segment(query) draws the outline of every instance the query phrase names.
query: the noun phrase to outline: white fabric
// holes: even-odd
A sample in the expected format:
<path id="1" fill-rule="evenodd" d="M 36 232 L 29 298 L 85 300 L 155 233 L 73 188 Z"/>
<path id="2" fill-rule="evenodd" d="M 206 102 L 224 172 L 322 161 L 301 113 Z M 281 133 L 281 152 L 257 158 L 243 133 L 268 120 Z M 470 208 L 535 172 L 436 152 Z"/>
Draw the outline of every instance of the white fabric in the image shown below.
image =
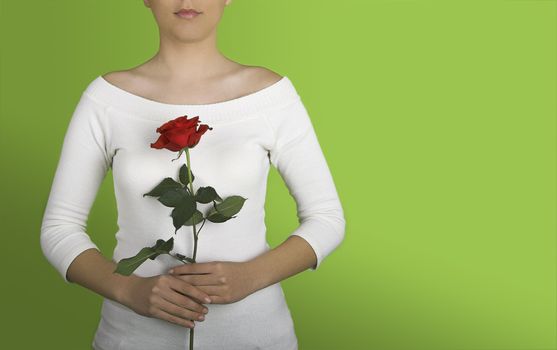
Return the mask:
<path id="1" fill-rule="evenodd" d="M 170 213 L 172 209 L 161 204 L 155 197 L 142 197 L 165 177 L 177 178 L 178 170 L 186 162 L 185 154 L 175 161 L 178 153 L 149 147 L 160 135 L 154 130 L 163 123 L 182 115 L 195 116 L 213 128 L 205 133 L 197 146 L 189 151 L 195 188 L 212 185 L 223 199 L 232 194 L 248 198 L 236 218 L 217 224 L 207 221 L 200 232 L 196 260 L 202 262 L 219 260 L 232 261 L 247 261 L 271 249 L 267 242 L 264 210 L 267 178 L 270 165 L 275 166 L 296 202 L 299 225 L 291 234 L 300 236 L 310 244 L 317 257 L 317 266 L 308 270 L 315 271 L 344 238 L 345 222 L 343 211 L 333 180 L 307 111 L 290 79 L 286 76 L 266 88 L 232 100 L 205 105 L 177 105 L 158 102 L 127 92 L 98 76 L 85 89 L 70 120 L 42 222 L 40 242 L 45 256 L 68 284 L 66 273 L 71 262 L 84 250 L 97 247 L 86 231 L 86 222 L 99 187 L 108 171 L 112 169 L 118 213 L 117 243 L 112 258 L 115 262 L 136 254 L 141 248 L 153 245 L 157 239 L 174 237 L 174 252 L 192 257 L 193 250 L 191 227 L 181 227 L 175 236 Z M 204 322 L 196 322 L 194 349 L 198 350 L 229 349 L 297 349 L 297 341 L 291 316 L 279 282 L 233 304 L 207 304 L 209 312 Z M 93 344 L 96 349 L 154 349 L 157 343 L 164 342 L 164 349 L 188 349 L 188 329 L 159 319 L 141 316 L 117 302 L 104 298 L 100 323 Z M 183 264 L 168 256 L 162 255 L 141 265 L 134 273 L 144 277 L 167 273 L 169 267 Z M 198 209 L 205 213 L 212 204 L 198 204 Z"/>

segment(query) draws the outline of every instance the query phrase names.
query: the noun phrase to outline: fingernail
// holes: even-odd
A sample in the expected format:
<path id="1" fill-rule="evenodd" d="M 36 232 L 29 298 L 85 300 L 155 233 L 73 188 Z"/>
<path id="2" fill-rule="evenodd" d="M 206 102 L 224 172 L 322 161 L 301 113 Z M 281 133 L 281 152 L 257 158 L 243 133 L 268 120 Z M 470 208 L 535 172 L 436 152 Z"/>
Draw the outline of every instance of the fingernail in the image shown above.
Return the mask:
<path id="1" fill-rule="evenodd" d="M 211 303 L 211 299 L 207 297 L 206 296 L 205 300 L 207 303 Z"/>
<path id="2" fill-rule="evenodd" d="M 169 273 L 171 274 L 175 271 L 172 269 L 168 271 L 170 272 Z"/>

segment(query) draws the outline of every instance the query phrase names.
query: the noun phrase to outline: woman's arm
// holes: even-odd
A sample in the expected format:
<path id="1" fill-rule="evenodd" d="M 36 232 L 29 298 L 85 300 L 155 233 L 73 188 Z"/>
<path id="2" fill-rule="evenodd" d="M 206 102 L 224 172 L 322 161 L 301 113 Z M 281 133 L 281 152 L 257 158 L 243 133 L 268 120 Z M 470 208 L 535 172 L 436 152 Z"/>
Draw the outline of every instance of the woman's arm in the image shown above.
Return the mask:
<path id="1" fill-rule="evenodd" d="M 110 144 L 110 130 L 106 117 L 106 107 L 84 92 L 81 96 L 70 120 L 65 134 L 59 159 L 42 220 L 40 242 L 43 254 L 67 283 L 77 283 L 103 296 L 120 302 L 123 287 L 136 276 L 125 276 L 113 273 L 116 263 L 105 258 L 87 233 L 86 226 L 90 210 L 101 184 L 112 164 L 112 155 Z"/>
<path id="2" fill-rule="evenodd" d="M 274 136 L 274 143 L 269 152 L 271 163 L 275 166 L 285 183 L 291 196 L 295 199 L 299 225 L 282 244 L 250 261 L 259 285 L 266 286 L 308 269 L 315 271 L 326 257 L 341 244 L 344 238 L 345 230 L 345 220 L 342 206 L 330 171 L 308 113 L 299 95 L 296 99 L 281 109 L 273 111 L 266 115 L 269 127 Z"/>
<path id="3" fill-rule="evenodd" d="M 103 296 L 120 302 L 122 288 L 132 278 L 113 273 L 116 263 L 103 257 L 97 246 L 91 239 L 86 230 L 86 225 L 90 210 L 102 182 L 112 164 L 112 155 L 110 149 L 110 134 L 105 112 L 106 108 L 84 92 L 79 100 L 68 125 L 65 135 L 60 156 L 43 216 L 40 239 L 41 247 L 45 256 L 67 283 L 75 282 Z"/>
<path id="4" fill-rule="evenodd" d="M 254 278 L 255 290 L 258 290 L 281 281 L 289 277 L 297 274 L 310 268 L 315 270 L 316 256 L 311 246 L 307 241 L 296 235 L 291 235 L 281 244 L 265 253 L 258 256 L 248 262 L 249 267 L 251 274 Z"/>
<path id="5" fill-rule="evenodd" d="M 78 255 L 85 251 L 93 248 L 99 250 L 97 246 L 91 239 L 86 230 L 87 219 L 98 190 L 112 163 L 112 156 L 110 150 L 110 135 L 105 115 L 106 107 L 93 100 L 85 91 L 81 97 L 74 111 L 67 128 L 63 142 L 62 148 L 47 202 L 45 208 L 41 225 L 40 242 L 43 253 L 47 259 L 67 283 L 71 283 L 67 277 L 67 272 L 70 265 Z"/>
<path id="6" fill-rule="evenodd" d="M 67 274 L 67 280 L 72 283 L 76 283 L 102 296 L 118 302 L 124 304 L 130 283 L 139 277 L 135 275 L 125 276 L 120 274 L 114 273 L 117 265 L 114 261 L 106 259 L 99 250 L 93 248 L 85 250 L 76 257 L 70 265 Z"/>

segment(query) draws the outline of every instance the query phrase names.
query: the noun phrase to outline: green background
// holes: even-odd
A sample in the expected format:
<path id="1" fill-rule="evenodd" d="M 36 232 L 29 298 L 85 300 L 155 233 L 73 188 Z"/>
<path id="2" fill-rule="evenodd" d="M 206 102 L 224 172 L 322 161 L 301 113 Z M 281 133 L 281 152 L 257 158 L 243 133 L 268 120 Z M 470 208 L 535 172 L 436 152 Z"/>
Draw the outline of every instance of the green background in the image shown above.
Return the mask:
<path id="1" fill-rule="evenodd" d="M 557 1 L 457 1 L 363 0 L 327 1 L 305 0 L 258 1 L 236 0 L 227 8 L 219 28 L 219 47 L 225 55 L 243 64 L 265 66 L 293 80 L 309 112 L 339 191 L 347 220 L 345 242 L 329 256 L 317 272 L 304 272 L 282 282 L 295 324 L 301 350 L 346 349 L 410 350 L 417 349 L 556 349 L 556 225 Z M 159 46 L 155 20 L 141 1 L 50 1 L 1 1 L 1 68 L 0 91 L 2 159 L 3 287 L 3 349 L 88 349 L 99 320 L 101 297 L 77 285 L 67 285 L 43 257 L 39 243 L 40 224 L 67 124 L 83 88 L 94 78 L 109 71 L 127 69 L 149 59 Z M 274 248 L 296 227 L 295 204 L 274 167 L 269 178 L 267 217 L 269 242 Z M 110 172 L 101 188 L 90 215 L 88 231 L 108 258 L 115 244 L 116 209 Z"/>

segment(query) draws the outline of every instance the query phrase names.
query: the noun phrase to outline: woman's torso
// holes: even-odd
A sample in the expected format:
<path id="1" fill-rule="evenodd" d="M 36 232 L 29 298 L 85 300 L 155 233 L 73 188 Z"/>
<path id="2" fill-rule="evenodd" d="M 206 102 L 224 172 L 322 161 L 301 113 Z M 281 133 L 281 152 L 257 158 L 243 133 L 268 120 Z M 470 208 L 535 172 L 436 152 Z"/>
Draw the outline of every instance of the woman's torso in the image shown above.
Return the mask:
<path id="1" fill-rule="evenodd" d="M 213 186 L 222 198 L 232 195 L 240 195 L 248 199 L 236 217 L 224 223 L 206 222 L 199 234 L 196 262 L 221 260 L 228 261 L 247 261 L 270 249 L 266 240 L 265 213 L 264 209 L 267 178 L 270 165 L 267 151 L 274 139 L 265 120 L 265 112 L 270 108 L 276 108 L 294 98 L 289 79 L 285 77 L 267 88 L 235 100 L 205 105 L 171 105 L 148 100 L 127 92 L 99 77 L 91 83 L 86 93 L 101 104 L 106 104 L 103 127 L 108 135 L 106 147 L 110 155 L 118 213 L 117 243 L 113 253 L 114 262 L 135 255 L 141 248 L 153 245 L 158 238 L 167 239 L 174 236 L 174 252 L 191 257 L 193 250 L 193 239 L 190 227 L 182 226 L 175 235 L 169 208 L 161 204 L 155 197 L 143 196 L 167 176 L 177 179 L 179 169 L 185 162 L 185 153 L 176 161 L 177 152 L 150 148 L 157 138 L 156 128 L 165 122 L 182 115 L 198 116 L 201 122 L 212 127 L 190 151 L 191 169 L 194 175 L 194 188 Z M 274 349 L 288 350 L 298 348 L 291 316 L 280 284 L 276 283 L 258 291 L 237 302 L 229 304 L 205 304 L 210 309 L 205 320 L 196 324 L 194 335 L 194 350 L 222 349 Z M 96 350 L 154 349 L 189 349 L 189 329 L 157 318 L 145 317 L 110 299 L 104 299 L 99 323 L 93 344 Z M 160 255 L 154 260 L 149 259 L 133 272 L 142 277 L 164 274 L 171 268 L 182 263 L 167 255 Z M 205 213 L 211 204 L 198 204 L 198 209 Z"/>

